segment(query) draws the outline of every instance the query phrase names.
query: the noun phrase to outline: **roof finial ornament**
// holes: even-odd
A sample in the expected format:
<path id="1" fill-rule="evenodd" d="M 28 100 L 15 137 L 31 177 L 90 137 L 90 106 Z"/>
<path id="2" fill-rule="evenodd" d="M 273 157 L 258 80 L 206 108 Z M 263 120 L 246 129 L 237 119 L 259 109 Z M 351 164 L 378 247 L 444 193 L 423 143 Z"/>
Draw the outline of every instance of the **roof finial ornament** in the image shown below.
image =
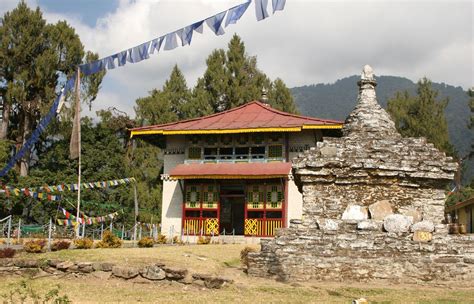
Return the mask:
<path id="1" fill-rule="evenodd" d="M 268 102 L 267 91 L 265 87 L 263 87 L 262 90 L 261 100 L 263 103 L 267 103 Z"/>
<path id="2" fill-rule="evenodd" d="M 361 80 L 375 81 L 374 73 L 372 67 L 369 65 L 365 65 L 363 68 L 362 74 L 361 76 Z"/>

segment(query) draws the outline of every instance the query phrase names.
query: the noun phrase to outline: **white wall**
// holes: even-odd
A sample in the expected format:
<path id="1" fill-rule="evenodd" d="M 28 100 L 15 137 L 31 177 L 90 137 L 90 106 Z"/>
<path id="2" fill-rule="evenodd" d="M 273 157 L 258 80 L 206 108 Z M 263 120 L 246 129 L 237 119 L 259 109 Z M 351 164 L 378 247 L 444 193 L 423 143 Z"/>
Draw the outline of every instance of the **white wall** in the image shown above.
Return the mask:
<path id="1" fill-rule="evenodd" d="M 183 196 L 181 188 L 178 181 L 174 180 L 164 180 L 163 183 L 162 206 L 162 210 L 161 233 L 168 236 L 170 232 L 170 228 L 173 227 L 175 235 L 181 235 L 182 217 L 182 212 Z M 168 174 L 176 165 L 184 163 L 185 158 L 185 154 L 164 154 L 164 174 Z M 166 149 L 185 149 L 185 137 L 180 135 L 178 136 L 167 136 L 167 142 Z"/>
<path id="2" fill-rule="evenodd" d="M 321 140 L 322 136 L 321 131 L 317 130 L 304 130 L 301 132 L 289 133 L 289 161 L 298 156 L 303 151 L 297 151 L 305 147 L 312 147 L 316 146 L 317 141 Z M 288 198 L 287 217 L 287 221 L 286 225 L 289 226 L 289 221 L 292 219 L 302 219 L 303 205 L 303 200 L 302 193 L 300 193 L 293 179 L 288 180 Z"/>

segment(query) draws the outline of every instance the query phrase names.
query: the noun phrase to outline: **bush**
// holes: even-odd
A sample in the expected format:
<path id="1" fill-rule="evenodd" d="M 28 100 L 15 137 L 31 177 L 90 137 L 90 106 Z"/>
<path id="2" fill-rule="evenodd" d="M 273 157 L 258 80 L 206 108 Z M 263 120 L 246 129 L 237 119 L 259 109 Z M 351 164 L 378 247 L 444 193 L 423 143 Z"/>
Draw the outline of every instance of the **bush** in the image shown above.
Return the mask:
<path id="1" fill-rule="evenodd" d="M 69 249 L 71 242 L 70 242 L 66 240 L 59 240 L 54 242 L 53 242 L 51 246 L 51 250 L 53 251 L 57 251 L 62 250 Z"/>
<path id="2" fill-rule="evenodd" d="M 167 242 L 167 237 L 165 235 L 159 234 L 158 233 L 158 237 L 156 243 L 161 244 L 166 244 Z"/>
<path id="3" fill-rule="evenodd" d="M 76 249 L 91 249 L 93 246 L 93 240 L 89 238 L 84 238 L 80 239 L 76 239 L 73 241 Z"/>
<path id="4" fill-rule="evenodd" d="M 144 237 L 138 241 L 138 246 L 141 248 L 149 248 L 153 247 L 154 243 L 154 242 L 153 238 L 148 237 Z"/>
<path id="5" fill-rule="evenodd" d="M 206 245 L 204 244 L 209 244 L 211 240 L 211 237 L 207 236 L 205 237 L 199 236 L 197 243 L 197 244 Z"/>
<path id="6" fill-rule="evenodd" d="M 10 248 L 3 248 L 5 249 L 0 249 L 0 258 L 13 258 L 16 253 L 16 251 L 14 249 Z"/>
<path id="7" fill-rule="evenodd" d="M 174 236 L 173 239 L 173 244 L 182 245 L 185 243 L 177 236 Z"/>
<path id="8" fill-rule="evenodd" d="M 123 241 L 119 238 L 113 234 L 109 231 L 105 231 L 104 233 L 101 241 L 97 243 L 97 248 L 120 248 L 122 245 Z"/>
<path id="9" fill-rule="evenodd" d="M 31 240 L 26 242 L 23 247 L 24 247 L 24 250 L 29 253 L 39 253 L 43 252 L 47 242 L 45 239 L 37 239 L 35 240 Z"/>
<path id="10" fill-rule="evenodd" d="M 254 252 L 258 251 L 254 248 L 246 246 L 241 252 L 240 255 L 240 260 L 243 266 L 246 266 L 244 267 L 248 268 L 248 255 L 250 252 Z"/>

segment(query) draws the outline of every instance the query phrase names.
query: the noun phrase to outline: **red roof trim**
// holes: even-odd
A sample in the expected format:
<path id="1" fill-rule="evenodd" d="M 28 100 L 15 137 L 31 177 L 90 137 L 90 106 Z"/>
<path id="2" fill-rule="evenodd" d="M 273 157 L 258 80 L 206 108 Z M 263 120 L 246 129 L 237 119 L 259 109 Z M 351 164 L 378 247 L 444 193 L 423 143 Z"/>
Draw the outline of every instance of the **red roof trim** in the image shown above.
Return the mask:
<path id="1" fill-rule="evenodd" d="M 230 177 L 241 177 L 264 176 L 275 177 L 279 176 L 283 177 L 289 175 L 292 167 L 290 162 L 272 162 L 270 163 L 228 163 L 186 164 L 179 164 L 170 171 L 169 176 L 173 178 L 199 178 L 200 176 L 212 178 L 212 176 L 218 176 L 223 178 Z"/>

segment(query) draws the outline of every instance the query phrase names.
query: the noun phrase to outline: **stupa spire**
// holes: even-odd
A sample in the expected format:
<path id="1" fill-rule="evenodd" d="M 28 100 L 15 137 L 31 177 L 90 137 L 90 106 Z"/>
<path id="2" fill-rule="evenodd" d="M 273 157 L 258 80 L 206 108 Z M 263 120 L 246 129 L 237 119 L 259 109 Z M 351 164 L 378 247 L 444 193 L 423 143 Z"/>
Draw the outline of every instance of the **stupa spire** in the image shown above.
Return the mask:
<path id="1" fill-rule="evenodd" d="M 400 135 L 397 131 L 394 123 L 387 112 L 379 105 L 377 101 L 375 88 L 377 84 L 375 78 L 373 69 L 368 65 L 364 65 L 361 78 L 358 82 L 359 89 L 357 103 L 356 107 L 349 115 L 346 120 L 343 130 L 343 134 L 346 136 L 356 136 L 361 135 L 365 137 L 400 137 Z"/>

